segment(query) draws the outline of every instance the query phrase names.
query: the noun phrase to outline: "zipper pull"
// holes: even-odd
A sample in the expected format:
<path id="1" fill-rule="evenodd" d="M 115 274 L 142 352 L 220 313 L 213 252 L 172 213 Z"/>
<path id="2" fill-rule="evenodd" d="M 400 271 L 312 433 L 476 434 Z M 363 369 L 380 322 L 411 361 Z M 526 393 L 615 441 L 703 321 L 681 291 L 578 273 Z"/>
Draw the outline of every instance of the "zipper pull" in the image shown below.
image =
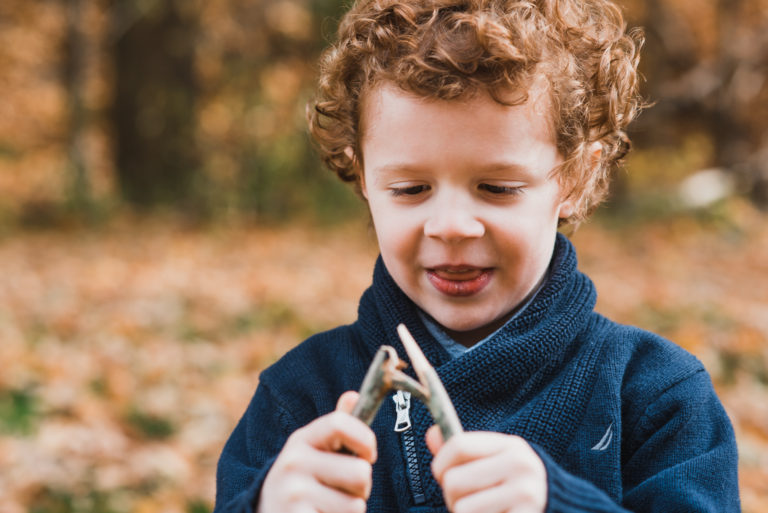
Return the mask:
<path id="1" fill-rule="evenodd" d="M 396 413 L 397 417 L 394 429 L 395 432 L 402 432 L 408 430 L 411 426 L 411 422 L 409 414 L 410 406 L 410 400 L 411 396 L 410 392 L 399 390 L 393 397 L 396 407 Z"/>

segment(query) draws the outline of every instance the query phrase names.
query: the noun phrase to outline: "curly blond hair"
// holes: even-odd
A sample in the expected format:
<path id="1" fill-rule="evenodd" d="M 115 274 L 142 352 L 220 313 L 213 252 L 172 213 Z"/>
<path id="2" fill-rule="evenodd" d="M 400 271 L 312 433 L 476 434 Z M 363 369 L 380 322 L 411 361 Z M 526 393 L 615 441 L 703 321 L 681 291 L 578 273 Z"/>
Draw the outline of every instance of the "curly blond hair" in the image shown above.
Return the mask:
<path id="1" fill-rule="evenodd" d="M 629 150 L 629 140 L 624 130 L 643 106 L 638 93 L 637 67 L 643 36 L 639 28 L 628 32 L 619 8 L 609 0 L 358 0 L 340 22 L 337 41 L 323 53 L 316 97 L 307 107 L 309 127 L 324 163 L 343 180 L 360 185 L 360 119 L 366 92 L 384 81 L 423 98 L 449 100 L 467 98 L 479 91 L 487 91 L 497 102 L 510 105 L 509 92 L 519 94 L 511 104 L 526 102 L 528 89 L 535 77 L 544 77 L 548 86 L 556 144 L 565 161 L 557 170 L 558 179 L 578 205 L 568 222 L 577 223 L 587 217 L 607 194 L 610 172 Z M 597 164 L 589 148 L 598 140 L 602 150 Z"/>

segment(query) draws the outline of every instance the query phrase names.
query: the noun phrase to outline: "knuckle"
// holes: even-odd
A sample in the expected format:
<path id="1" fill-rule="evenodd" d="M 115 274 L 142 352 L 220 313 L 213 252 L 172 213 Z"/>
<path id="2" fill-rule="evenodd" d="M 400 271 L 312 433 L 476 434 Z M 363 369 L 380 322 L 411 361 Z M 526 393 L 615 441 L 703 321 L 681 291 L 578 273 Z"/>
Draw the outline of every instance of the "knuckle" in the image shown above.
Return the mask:
<path id="1" fill-rule="evenodd" d="M 450 510 L 454 513 L 472 513 L 471 504 L 465 500 L 460 499 L 455 502 Z"/>
<path id="2" fill-rule="evenodd" d="M 460 499 L 459 497 L 455 496 L 455 494 L 450 493 L 444 489 L 443 495 L 444 493 L 444 499 L 446 504 L 448 508 L 451 512 L 455 513 L 455 508 Z"/>
<path id="3" fill-rule="evenodd" d="M 517 435 L 510 435 L 507 439 L 510 450 L 519 450 L 524 448 L 528 450 L 530 446 L 527 441 L 523 438 Z"/>
<path id="4" fill-rule="evenodd" d="M 345 418 L 345 415 L 339 412 L 335 412 L 330 415 L 329 420 L 329 425 L 332 435 L 339 437 L 343 435 L 346 431 L 348 426 L 348 419 Z"/>
<path id="5" fill-rule="evenodd" d="M 356 498 L 350 502 L 348 510 L 349 513 L 365 513 L 366 509 L 366 502 L 360 498 Z"/>
<path id="6" fill-rule="evenodd" d="M 350 492 L 360 497 L 366 497 L 369 495 L 372 484 L 372 473 L 370 465 L 352 467 L 347 482 L 347 486 Z"/>
<path id="7" fill-rule="evenodd" d="M 295 472 L 302 468 L 303 459 L 301 455 L 298 451 L 293 451 L 289 450 L 284 452 L 281 456 L 280 461 L 280 468 L 285 472 Z"/>
<path id="8" fill-rule="evenodd" d="M 377 444 L 376 436 L 370 428 L 365 431 L 365 438 L 364 442 L 373 453 L 375 453 Z"/>
<path id="9" fill-rule="evenodd" d="M 358 476 L 361 481 L 365 481 L 370 480 L 372 473 L 372 465 L 368 462 L 360 458 L 355 458 L 355 461 L 353 463 L 353 470 L 356 476 Z"/>
<path id="10" fill-rule="evenodd" d="M 296 503 L 303 500 L 307 486 L 298 479 L 288 479 L 284 481 L 282 489 L 282 494 L 286 502 L 291 503 Z"/>
<path id="11" fill-rule="evenodd" d="M 304 441 L 307 437 L 308 432 L 312 429 L 311 425 L 307 425 L 294 431 L 294 432 L 290 434 L 286 440 L 284 447 L 291 447 L 305 443 Z"/>
<path id="12" fill-rule="evenodd" d="M 443 481 L 442 485 L 445 491 L 453 494 L 461 483 L 460 478 L 457 473 L 454 469 L 449 469 L 444 472 L 442 480 Z"/>
<path id="13" fill-rule="evenodd" d="M 442 479 L 443 481 L 442 468 L 439 463 L 439 458 L 436 457 L 432 462 L 430 466 L 431 466 L 431 470 L 434 477 L 437 482 L 443 487 Z"/>
<path id="14" fill-rule="evenodd" d="M 453 461 L 463 461 L 471 458 L 475 451 L 475 445 L 471 443 L 471 439 L 462 443 L 457 443 L 451 448 L 450 459 Z"/>
<path id="15" fill-rule="evenodd" d="M 510 503 L 516 504 L 520 511 L 538 511 L 546 505 L 546 497 L 545 492 L 538 487 L 536 483 L 525 480 L 517 481 L 511 482 L 507 481 L 504 486 L 505 496 Z"/>
<path id="16" fill-rule="evenodd" d="M 306 427 L 304 427 L 296 430 L 288 436 L 284 445 L 284 449 L 291 446 L 297 442 L 301 438 L 302 434 Z"/>
<path id="17" fill-rule="evenodd" d="M 545 500 L 543 500 L 537 489 L 532 487 L 526 487 L 519 491 L 518 502 L 532 511 L 541 505 Z"/>

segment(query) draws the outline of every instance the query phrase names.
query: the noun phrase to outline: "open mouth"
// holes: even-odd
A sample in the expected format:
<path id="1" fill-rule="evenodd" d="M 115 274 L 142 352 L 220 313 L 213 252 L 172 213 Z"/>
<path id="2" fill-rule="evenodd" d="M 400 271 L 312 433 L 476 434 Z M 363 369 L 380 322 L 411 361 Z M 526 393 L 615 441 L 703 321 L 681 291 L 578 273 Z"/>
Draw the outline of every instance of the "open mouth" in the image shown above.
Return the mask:
<path id="1" fill-rule="evenodd" d="M 493 268 L 484 268 L 464 266 L 442 266 L 440 267 L 427 269 L 427 276 L 431 284 L 440 292 L 448 296 L 461 297 L 471 296 L 480 292 L 489 282 L 493 273 Z"/>

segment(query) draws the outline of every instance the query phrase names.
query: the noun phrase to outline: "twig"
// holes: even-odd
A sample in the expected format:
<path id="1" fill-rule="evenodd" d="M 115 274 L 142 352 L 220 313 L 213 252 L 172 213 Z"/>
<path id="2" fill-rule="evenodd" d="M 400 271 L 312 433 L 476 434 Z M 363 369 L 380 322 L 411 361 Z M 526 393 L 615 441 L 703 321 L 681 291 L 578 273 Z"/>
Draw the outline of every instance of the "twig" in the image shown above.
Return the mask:
<path id="1" fill-rule="evenodd" d="M 392 390 L 406 390 L 426 405 L 435 421 L 440 427 L 443 438 L 446 442 L 453 435 L 463 431 L 454 407 L 435 370 L 430 364 L 405 326 L 401 324 L 396 328 L 420 381 L 415 380 L 401 371 L 408 365 L 398 358 L 396 351 L 391 346 L 383 345 L 376 354 L 367 372 L 360 389 L 360 397 L 351 414 L 370 425 L 387 394 Z"/>

